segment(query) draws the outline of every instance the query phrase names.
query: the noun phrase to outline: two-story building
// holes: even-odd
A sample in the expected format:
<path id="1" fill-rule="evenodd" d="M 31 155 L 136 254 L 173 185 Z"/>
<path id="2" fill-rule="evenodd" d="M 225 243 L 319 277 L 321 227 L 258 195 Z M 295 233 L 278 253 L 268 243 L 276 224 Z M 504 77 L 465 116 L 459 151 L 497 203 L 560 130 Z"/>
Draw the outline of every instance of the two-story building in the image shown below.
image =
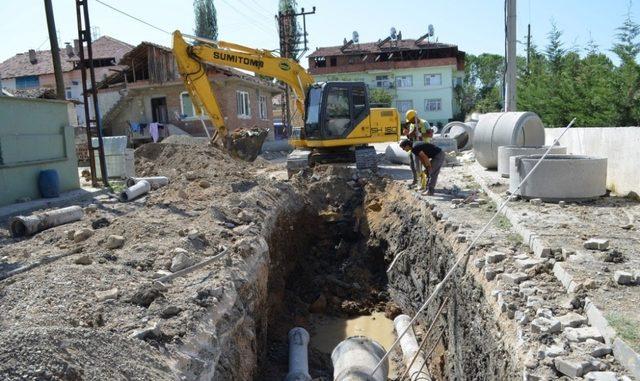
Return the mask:
<path id="1" fill-rule="evenodd" d="M 419 39 L 386 38 L 382 41 L 363 43 L 345 42 L 342 46 L 322 47 L 315 50 L 309 57 L 309 71 L 317 81 L 364 81 L 369 87 L 382 89 L 392 96 L 392 107 L 396 107 L 403 116 L 408 109 L 415 109 L 421 117 L 428 120 L 432 124 L 446 124 L 460 111 L 454 96 L 455 86 L 462 84 L 464 74 L 465 52 L 458 50 L 456 45 L 433 42 L 424 37 Z"/>

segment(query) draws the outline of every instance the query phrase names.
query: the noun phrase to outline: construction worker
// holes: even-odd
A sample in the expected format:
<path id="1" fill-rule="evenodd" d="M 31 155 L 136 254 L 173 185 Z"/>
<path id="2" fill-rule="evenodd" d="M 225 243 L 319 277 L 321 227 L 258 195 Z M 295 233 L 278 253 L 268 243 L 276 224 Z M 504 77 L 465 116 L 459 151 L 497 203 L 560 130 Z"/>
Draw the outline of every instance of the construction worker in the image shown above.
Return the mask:
<path id="1" fill-rule="evenodd" d="M 406 112 L 405 117 L 407 124 L 403 131 L 403 135 L 414 144 L 422 142 L 429 142 L 433 134 L 428 122 L 419 118 L 416 111 L 411 109 Z M 410 187 L 416 186 L 419 176 L 421 179 L 423 174 L 420 167 L 420 161 L 417 156 L 410 154 L 410 166 L 413 177 L 413 181 Z"/>
<path id="2" fill-rule="evenodd" d="M 410 140 L 406 139 L 400 142 L 400 147 L 407 152 L 411 151 L 411 153 L 417 157 L 425 168 L 425 170 L 421 175 L 427 180 L 425 186 L 426 184 L 427 195 L 433 195 L 440 170 L 445 160 L 445 154 L 440 148 L 432 144 L 423 142 L 417 143 L 412 143 Z"/>

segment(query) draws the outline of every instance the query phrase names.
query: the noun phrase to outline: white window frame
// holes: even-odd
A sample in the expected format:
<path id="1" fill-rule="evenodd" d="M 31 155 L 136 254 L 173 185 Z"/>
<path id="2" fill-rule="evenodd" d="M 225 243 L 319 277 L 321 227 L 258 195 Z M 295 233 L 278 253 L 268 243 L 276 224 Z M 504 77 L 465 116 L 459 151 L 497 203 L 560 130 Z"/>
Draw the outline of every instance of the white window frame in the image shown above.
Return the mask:
<path id="1" fill-rule="evenodd" d="M 424 83 L 425 87 L 438 87 L 442 86 L 442 74 L 440 73 L 435 73 L 431 74 L 424 74 Z M 435 84 L 432 84 L 432 78 L 439 78 L 439 83 Z"/>
<path id="2" fill-rule="evenodd" d="M 195 105 L 194 107 L 193 100 L 191 100 L 192 110 L 192 114 L 193 115 L 189 116 L 183 111 L 185 111 L 184 108 L 183 96 L 186 95 L 190 97 L 190 93 L 189 95 L 188 91 L 184 91 L 179 94 L 180 100 L 180 111 L 181 111 L 180 115 L 187 115 L 183 120 L 185 120 L 198 119 L 199 115 L 196 114 Z"/>
<path id="3" fill-rule="evenodd" d="M 424 108 L 426 112 L 437 112 L 442 111 L 442 99 L 440 98 L 433 98 L 429 99 L 425 99 Z M 431 107 L 430 104 L 437 104 L 436 108 Z"/>
<path id="4" fill-rule="evenodd" d="M 251 119 L 251 114 L 250 97 L 248 91 L 236 90 L 236 97 L 237 117 L 240 119 Z M 243 110 L 240 110 L 238 106 L 240 105 L 238 96 L 244 98 L 242 101 L 242 106 Z"/>
<path id="5" fill-rule="evenodd" d="M 377 88 L 382 88 L 387 89 L 391 87 L 392 83 L 389 77 L 389 75 L 376 75 L 375 78 L 375 83 Z M 385 79 L 380 79 L 378 78 L 382 78 L 385 77 Z"/>
<path id="6" fill-rule="evenodd" d="M 405 112 L 413 108 L 413 100 L 397 100 L 396 103 L 396 107 L 399 113 L 407 113 Z M 398 106 L 399 103 L 409 103 L 409 105 L 406 110 L 401 110 Z"/>
<path id="7" fill-rule="evenodd" d="M 259 94 L 258 92 L 258 104 L 259 118 L 262 120 L 268 120 L 268 119 L 267 96 Z"/>
<path id="8" fill-rule="evenodd" d="M 395 77 L 396 83 L 396 87 L 399 88 L 404 88 L 413 87 L 413 75 L 401 75 Z"/>

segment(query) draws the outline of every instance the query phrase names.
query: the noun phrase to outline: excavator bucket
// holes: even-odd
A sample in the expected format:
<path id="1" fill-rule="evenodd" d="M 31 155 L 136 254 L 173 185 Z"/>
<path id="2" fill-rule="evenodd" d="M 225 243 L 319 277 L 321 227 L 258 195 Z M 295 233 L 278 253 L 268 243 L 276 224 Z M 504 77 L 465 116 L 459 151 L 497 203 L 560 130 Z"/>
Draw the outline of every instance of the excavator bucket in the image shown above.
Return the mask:
<path id="1" fill-rule="evenodd" d="M 262 146 L 268 134 L 269 129 L 263 129 L 255 127 L 250 129 L 243 128 L 232 131 L 226 139 L 224 144 L 226 149 L 233 157 L 250 162 L 254 161 L 260 153 Z"/>

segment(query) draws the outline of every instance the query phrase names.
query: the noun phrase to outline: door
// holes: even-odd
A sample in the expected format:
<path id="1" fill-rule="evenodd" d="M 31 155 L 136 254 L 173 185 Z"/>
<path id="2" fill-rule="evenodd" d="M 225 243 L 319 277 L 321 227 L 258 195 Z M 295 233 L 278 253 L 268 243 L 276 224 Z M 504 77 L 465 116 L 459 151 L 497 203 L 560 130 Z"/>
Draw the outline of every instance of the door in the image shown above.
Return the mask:
<path id="1" fill-rule="evenodd" d="M 168 114 L 167 110 L 166 97 L 160 97 L 156 98 L 152 98 L 151 100 L 152 118 L 152 122 L 164 123 L 168 123 Z"/>
<path id="2" fill-rule="evenodd" d="M 365 137 L 370 136 L 370 129 L 364 126 L 358 126 L 369 114 L 369 106 L 366 89 L 364 83 L 348 82 L 327 83 L 326 88 L 323 125 L 325 139 L 343 139 L 353 133 L 352 137 Z M 358 128 L 357 132 L 353 131 Z"/>

